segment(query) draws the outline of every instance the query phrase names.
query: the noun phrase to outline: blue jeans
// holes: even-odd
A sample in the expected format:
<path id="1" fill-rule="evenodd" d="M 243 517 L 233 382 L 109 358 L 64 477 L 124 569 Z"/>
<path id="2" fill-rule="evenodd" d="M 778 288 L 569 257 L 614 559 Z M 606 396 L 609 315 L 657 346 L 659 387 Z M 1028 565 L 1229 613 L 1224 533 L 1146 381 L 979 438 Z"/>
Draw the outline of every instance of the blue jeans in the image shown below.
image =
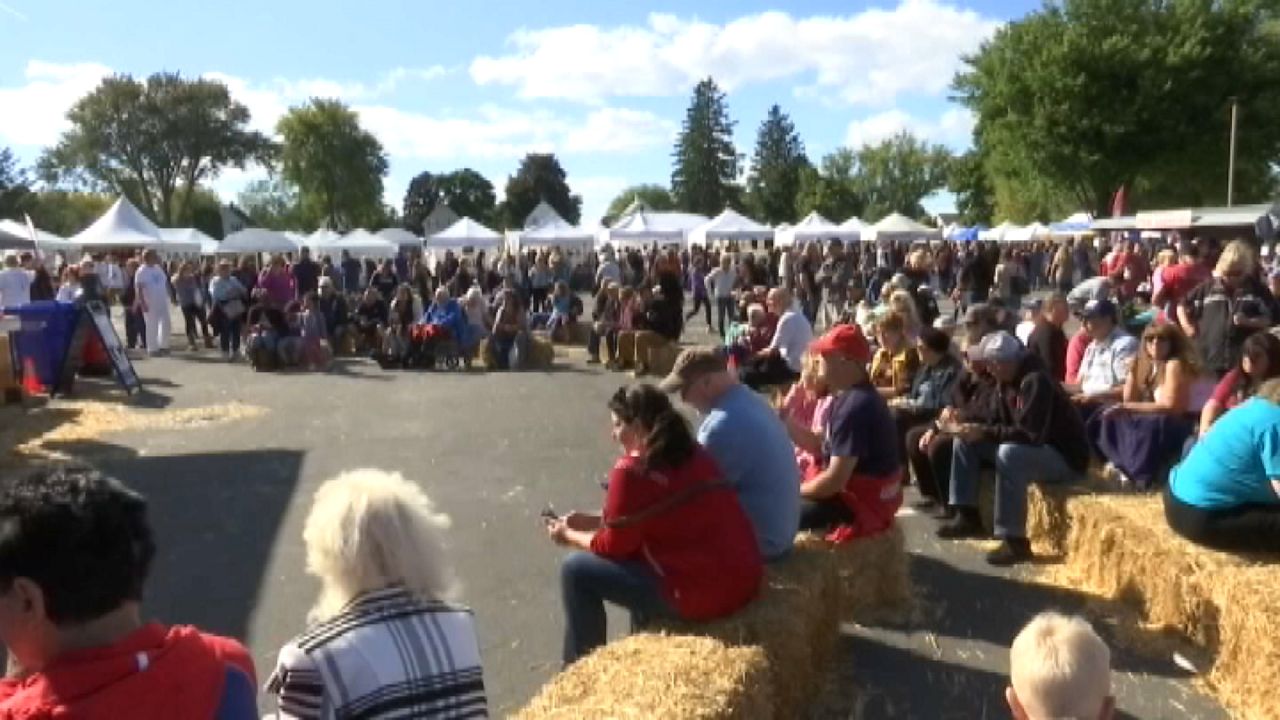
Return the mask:
<path id="1" fill-rule="evenodd" d="M 238 317 L 233 320 L 223 319 L 222 329 L 220 335 L 220 346 L 223 353 L 234 352 L 238 352 L 240 348 L 243 317 Z"/>
<path id="2" fill-rule="evenodd" d="M 654 618 L 674 615 L 674 611 L 663 597 L 657 575 L 644 562 L 617 562 L 589 552 L 578 551 L 566 556 L 561 567 L 561 590 L 566 619 L 563 654 L 563 662 L 567 666 L 607 641 L 605 601 L 610 602 L 630 611 L 633 629 L 641 627 Z"/>
<path id="3" fill-rule="evenodd" d="M 995 535 L 1002 538 L 1026 538 L 1027 489 L 1033 481 L 1051 484 L 1064 484 L 1079 481 L 1080 475 L 1069 466 L 1059 452 L 1051 446 L 1010 443 L 998 444 L 984 441 L 972 443 L 956 439 L 953 444 L 950 494 L 952 506 L 976 508 L 978 504 L 981 471 L 984 464 L 995 466 L 996 476 L 994 519 Z"/>

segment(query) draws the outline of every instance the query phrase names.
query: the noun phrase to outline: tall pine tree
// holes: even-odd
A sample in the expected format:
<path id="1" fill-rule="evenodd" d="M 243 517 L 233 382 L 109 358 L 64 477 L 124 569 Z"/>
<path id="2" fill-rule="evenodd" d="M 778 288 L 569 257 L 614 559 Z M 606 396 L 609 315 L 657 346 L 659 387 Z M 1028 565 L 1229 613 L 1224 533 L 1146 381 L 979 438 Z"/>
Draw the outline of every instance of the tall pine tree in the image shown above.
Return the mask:
<path id="1" fill-rule="evenodd" d="M 738 204 L 739 189 L 735 184 L 738 175 L 740 158 L 734 145 L 732 135 L 734 124 L 729 118 L 724 94 L 710 77 L 697 84 L 673 153 L 674 165 L 670 187 L 679 209 L 711 216 L 718 214 L 728 206 Z"/>
<path id="2" fill-rule="evenodd" d="M 771 224 L 796 221 L 796 201 L 800 188 L 802 170 L 810 165 L 805 153 L 804 146 L 790 118 L 775 104 L 770 109 L 759 130 L 750 175 L 747 182 L 749 205 L 758 218 Z"/>

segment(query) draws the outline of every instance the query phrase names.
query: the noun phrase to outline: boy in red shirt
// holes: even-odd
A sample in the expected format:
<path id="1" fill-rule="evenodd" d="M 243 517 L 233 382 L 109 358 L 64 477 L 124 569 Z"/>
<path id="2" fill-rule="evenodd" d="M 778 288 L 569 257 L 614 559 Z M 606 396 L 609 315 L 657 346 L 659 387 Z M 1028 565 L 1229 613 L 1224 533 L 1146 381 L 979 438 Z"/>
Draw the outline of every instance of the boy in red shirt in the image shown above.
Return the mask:
<path id="1" fill-rule="evenodd" d="M 192 627 L 143 623 L 140 614 L 141 595 L 155 549 L 143 498 L 112 479 L 84 468 L 52 467 L 0 481 L 0 636 L 10 655 L 10 675 L 0 683 L 0 720 L 31 720 L 48 718 L 160 720 L 174 718 L 209 718 L 227 720 L 256 717 L 256 678 L 250 654 L 237 641 L 201 633 Z"/>

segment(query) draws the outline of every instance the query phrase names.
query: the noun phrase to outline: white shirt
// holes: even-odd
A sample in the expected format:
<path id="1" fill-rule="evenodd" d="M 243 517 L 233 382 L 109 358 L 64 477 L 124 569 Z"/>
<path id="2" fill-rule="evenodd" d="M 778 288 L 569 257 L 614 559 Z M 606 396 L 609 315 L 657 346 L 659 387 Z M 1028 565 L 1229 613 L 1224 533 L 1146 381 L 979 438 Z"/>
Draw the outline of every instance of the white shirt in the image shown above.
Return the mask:
<path id="1" fill-rule="evenodd" d="M 30 304 L 30 289 L 32 282 L 32 277 L 27 271 L 21 268 L 8 268 L 0 272 L 0 308 L 7 307 L 15 307 Z"/>
<path id="2" fill-rule="evenodd" d="M 1124 384 L 1139 348 L 1137 339 L 1117 327 L 1109 337 L 1101 341 L 1093 340 L 1086 349 L 1079 372 L 1079 379 L 1082 392 L 1086 395 L 1093 395 L 1110 391 Z"/>
<path id="3" fill-rule="evenodd" d="M 108 289 L 117 290 L 122 290 L 124 287 L 124 274 L 120 266 L 114 263 L 104 263 L 99 265 L 99 273 L 102 277 L 104 286 Z"/>
<path id="4" fill-rule="evenodd" d="M 145 304 L 152 307 L 166 307 L 169 301 L 168 286 L 168 280 L 163 269 L 155 265 L 142 265 L 135 274 L 135 287 L 142 297 Z"/>
<path id="5" fill-rule="evenodd" d="M 801 313 L 791 310 L 781 315 L 769 348 L 778 351 L 793 372 L 800 373 L 802 366 L 802 357 L 813 339 L 813 331 L 807 318 Z"/>
<path id="6" fill-rule="evenodd" d="M 1029 320 L 1024 320 L 1017 325 L 1015 332 L 1017 338 L 1021 341 L 1024 346 L 1029 346 L 1029 338 L 1035 327 L 1035 321 Z"/>
<path id="7" fill-rule="evenodd" d="M 706 284 L 712 295 L 717 298 L 727 298 L 732 297 L 734 284 L 736 279 L 736 274 L 731 270 L 726 272 L 722 267 L 717 267 L 706 277 Z"/>
<path id="8" fill-rule="evenodd" d="M 74 302 L 80 293 L 81 289 L 77 283 L 64 283 L 60 285 L 55 297 L 55 300 L 59 302 Z"/>

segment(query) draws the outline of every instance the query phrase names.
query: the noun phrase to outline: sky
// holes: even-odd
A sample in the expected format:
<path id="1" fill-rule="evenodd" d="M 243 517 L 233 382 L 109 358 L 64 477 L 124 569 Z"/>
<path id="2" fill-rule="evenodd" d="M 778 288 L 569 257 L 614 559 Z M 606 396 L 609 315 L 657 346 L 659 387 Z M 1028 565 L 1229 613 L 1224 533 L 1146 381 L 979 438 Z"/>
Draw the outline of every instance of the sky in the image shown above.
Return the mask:
<path id="1" fill-rule="evenodd" d="M 669 184 L 672 146 L 695 83 L 712 75 L 725 91 L 739 151 L 749 157 L 759 125 L 775 102 L 791 115 L 813 161 L 842 146 L 878 141 L 904 128 L 959 151 L 969 146 L 974 118 L 948 97 L 948 86 L 963 57 L 1005 23 L 1039 7 L 1033 0 L 800 0 L 784 3 L 751 0 L 648 3 L 629 0 L 477 0 L 443 3 L 432 0 L 223 0 L 217 3 L 141 0 L 0 0 L 0 146 L 9 146 L 28 165 L 67 128 L 66 109 L 112 72 L 142 77 L 159 70 L 221 79 L 250 110 L 254 127 L 270 134 L 284 111 L 313 97 L 338 97 L 358 111 L 362 125 L 380 139 L 390 159 L 385 200 L 398 209 L 409 181 L 419 172 L 473 167 L 491 180 L 499 193 L 525 153 L 555 151 L 583 205 L 583 223 L 594 227 L 617 192 L 634 183 Z M 225 171 L 212 185 L 225 200 L 232 201 L 246 184 L 267 174 L 262 168 Z M 925 204 L 935 211 L 948 209 L 945 194 Z"/>

